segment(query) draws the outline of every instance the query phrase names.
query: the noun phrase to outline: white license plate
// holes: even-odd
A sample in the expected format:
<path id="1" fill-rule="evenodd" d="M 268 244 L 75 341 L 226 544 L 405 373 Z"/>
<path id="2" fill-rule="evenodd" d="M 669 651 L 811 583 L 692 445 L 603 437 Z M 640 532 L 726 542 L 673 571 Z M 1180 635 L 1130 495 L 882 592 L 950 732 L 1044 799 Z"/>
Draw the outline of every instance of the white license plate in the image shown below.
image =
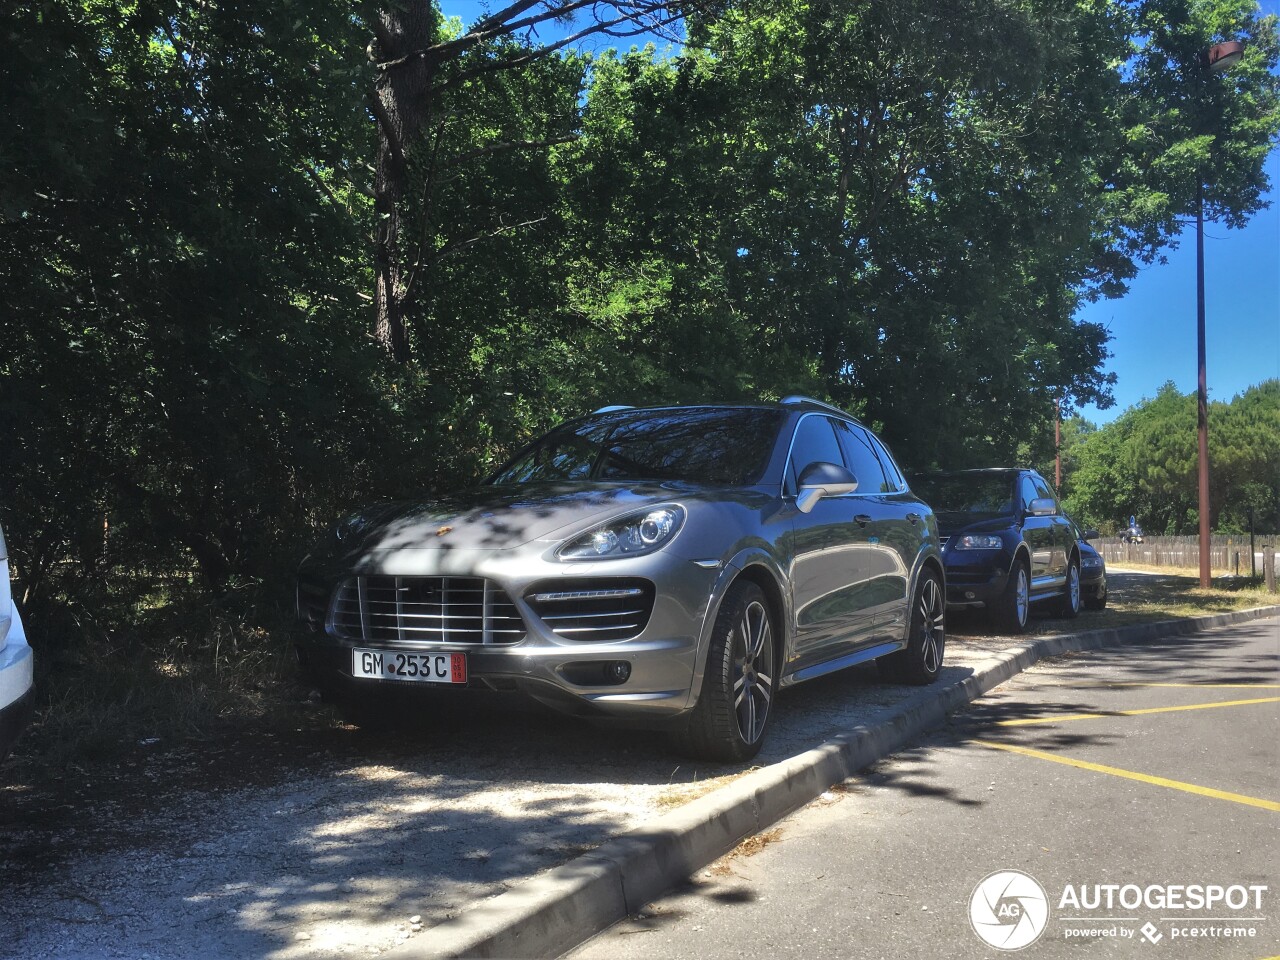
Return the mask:
<path id="1" fill-rule="evenodd" d="M 467 683 L 467 668 L 466 655 L 461 653 L 423 653 L 353 648 L 352 677 L 369 679 L 460 684 Z"/>

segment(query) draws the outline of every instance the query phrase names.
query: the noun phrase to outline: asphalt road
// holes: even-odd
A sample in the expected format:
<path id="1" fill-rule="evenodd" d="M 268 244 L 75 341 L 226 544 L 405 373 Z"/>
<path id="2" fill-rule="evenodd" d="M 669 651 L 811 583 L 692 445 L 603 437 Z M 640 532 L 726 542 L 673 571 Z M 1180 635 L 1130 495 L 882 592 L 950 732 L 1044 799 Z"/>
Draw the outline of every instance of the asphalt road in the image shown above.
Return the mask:
<path id="1" fill-rule="evenodd" d="M 1007 955 L 978 938 L 971 915 L 995 942 L 1012 943 L 1043 930 L 1020 954 L 1035 959 L 1168 956 L 1272 958 L 1280 949 L 1280 621 L 1272 619 L 1163 643 L 1065 657 L 1036 666 L 977 701 L 943 730 L 859 776 L 695 877 L 690 884 L 568 955 L 577 960 L 645 958 L 969 958 Z M 1003 876 L 973 893 L 988 875 L 1006 870 L 1029 874 L 1045 893 Z M 1197 898 L 1219 896 L 1227 900 L 1196 910 Z"/>

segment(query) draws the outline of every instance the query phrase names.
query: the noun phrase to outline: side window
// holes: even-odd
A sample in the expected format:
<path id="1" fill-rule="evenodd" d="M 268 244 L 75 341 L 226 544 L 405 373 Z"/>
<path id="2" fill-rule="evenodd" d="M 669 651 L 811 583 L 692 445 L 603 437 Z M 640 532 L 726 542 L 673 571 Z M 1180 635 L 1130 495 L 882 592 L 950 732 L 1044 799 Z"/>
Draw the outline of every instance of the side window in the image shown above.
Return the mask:
<path id="1" fill-rule="evenodd" d="M 791 492 L 798 490 L 798 474 L 813 462 L 828 462 L 845 466 L 845 461 L 835 435 L 832 419 L 819 415 L 808 415 L 801 420 L 794 436 L 788 470 L 789 486 Z"/>
<path id="2" fill-rule="evenodd" d="M 1045 480 L 1037 475 L 1031 477 L 1032 482 L 1038 498 L 1047 498 L 1052 500 L 1057 504 L 1057 499 L 1052 490 Z"/>
<path id="3" fill-rule="evenodd" d="M 1056 499 L 1055 495 L 1045 480 L 1038 476 L 1032 476 L 1031 479 L 1035 488 L 1037 498 L 1043 498 Z"/>
<path id="4" fill-rule="evenodd" d="M 889 481 L 881 453 L 870 434 L 860 427 L 844 422 L 839 422 L 837 428 L 849 468 L 859 482 L 856 492 L 860 494 L 878 494 L 893 491 L 893 485 Z"/>
<path id="5" fill-rule="evenodd" d="M 1038 495 L 1033 482 L 1030 476 L 1023 476 L 1020 482 L 1020 494 L 1021 504 L 1023 512 L 1029 513 L 1030 509 L 1031 503 Z"/>
<path id="6" fill-rule="evenodd" d="M 899 492 L 906 488 L 906 482 L 900 469 L 888 449 L 874 434 L 867 430 L 868 436 L 875 450 L 880 453 L 880 461 L 889 485 L 885 492 Z"/>

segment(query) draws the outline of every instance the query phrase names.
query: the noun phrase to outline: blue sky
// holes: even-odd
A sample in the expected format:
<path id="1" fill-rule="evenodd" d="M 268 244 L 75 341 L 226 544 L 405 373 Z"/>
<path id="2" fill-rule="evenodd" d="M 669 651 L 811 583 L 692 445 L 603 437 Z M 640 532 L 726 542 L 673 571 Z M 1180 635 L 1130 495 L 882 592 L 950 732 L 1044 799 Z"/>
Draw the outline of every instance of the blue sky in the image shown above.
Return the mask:
<path id="1" fill-rule="evenodd" d="M 1205 223 L 1206 370 L 1210 399 L 1225 400 L 1266 379 L 1280 377 L 1280 204 L 1280 153 L 1273 151 L 1265 165 L 1272 185 L 1269 197 L 1273 205 L 1255 216 L 1243 230 L 1228 230 L 1222 224 Z M 1081 414 L 1094 422 L 1109 422 L 1130 406 L 1155 394 L 1163 383 L 1171 380 L 1184 394 L 1197 390 L 1195 236 L 1194 225 L 1182 233 L 1179 250 L 1167 252 L 1168 263 L 1144 268 L 1123 298 L 1086 305 L 1078 318 L 1104 324 L 1113 336 L 1107 369 L 1116 373 L 1115 406 L 1102 412 L 1087 406 Z"/>
<path id="2" fill-rule="evenodd" d="M 1221 224 L 1205 223 L 1206 372 L 1210 400 L 1227 400 L 1265 379 L 1280 377 L 1280 152 L 1273 149 L 1265 167 L 1271 183 L 1270 207 L 1256 215 L 1242 230 L 1230 230 Z M 1108 422 L 1142 399 L 1152 397 L 1167 380 L 1187 394 L 1197 389 L 1195 225 L 1183 232 L 1178 250 L 1167 252 L 1167 264 L 1149 266 L 1137 277 L 1124 298 L 1087 305 L 1078 318 L 1102 324 L 1112 333 L 1107 369 L 1118 376 L 1114 391 L 1116 405 L 1102 412 L 1087 406 L 1081 415 L 1098 423 Z M 1260 4 L 1265 14 L 1277 13 L 1280 2 L 1269 0 Z"/>
<path id="3" fill-rule="evenodd" d="M 1242 230 L 1230 230 L 1220 224 L 1205 224 L 1206 364 L 1210 399 L 1227 400 L 1263 380 L 1280 376 L 1280 152 L 1273 151 L 1265 167 L 1272 185 L 1268 197 L 1272 205 L 1255 216 Z M 1132 283 L 1125 297 L 1084 306 L 1077 318 L 1101 324 L 1111 332 L 1111 357 L 1105 369 L 1116 374 L 1115 405 L 1105 410 L 1085 407 L 1081 415 L 1098 423 L 1109 422 L 1130 406 L 1153 396 L 1166 381 L 1172 381 L 1183 393 L 1194 392 L 1197 386 L 1195 236 L 1194 225 L 1182 235 L 1178 249 L 1166 251 L 1167 263 L 1146 267 Z M 441 0 L 444 14 L 461 17 L 468 26 L 490 5 L 476 0 Z M 1265 0 L 1260 4 L 1265 13 L 1280 13 L 1280 0 Z M 551 23 L 543 31 L 544 40 L 553 37 L 559 29 Z M 630 40 L 604 42 L 602 46 L 630 47 Z"/>

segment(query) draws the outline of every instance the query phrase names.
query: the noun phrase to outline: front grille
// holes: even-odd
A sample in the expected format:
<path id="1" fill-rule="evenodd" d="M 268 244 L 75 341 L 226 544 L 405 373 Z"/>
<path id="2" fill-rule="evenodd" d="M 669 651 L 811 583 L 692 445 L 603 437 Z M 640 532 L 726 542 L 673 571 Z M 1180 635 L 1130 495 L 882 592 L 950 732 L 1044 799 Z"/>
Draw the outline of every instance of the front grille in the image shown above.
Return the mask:
<path id="1" fill-rule="evenodd" d="M 654 587 L 649 581 L 637 579 L 599 578 L 583 578 L 538 582 L 528 589 L 524 597 L 539 618 L 556 634 L 566 639 L 578 641 L 619 641 L 633 638 L 643 631 L 651 615 L 654 601 Z"/>
<path id="2" fill-rule="evenodd" d="M 335 591 L 330 621 L 336 635 L 348 639 L 385 642 L 424 642 L 482 644 L 509 644 L 517 642 L 525 636 L 525 626 L 513 602 L 501 588 L 485 578 L 424 576 L 400 577 L 379 575 L 357 577 L 343 581 Z"/>

